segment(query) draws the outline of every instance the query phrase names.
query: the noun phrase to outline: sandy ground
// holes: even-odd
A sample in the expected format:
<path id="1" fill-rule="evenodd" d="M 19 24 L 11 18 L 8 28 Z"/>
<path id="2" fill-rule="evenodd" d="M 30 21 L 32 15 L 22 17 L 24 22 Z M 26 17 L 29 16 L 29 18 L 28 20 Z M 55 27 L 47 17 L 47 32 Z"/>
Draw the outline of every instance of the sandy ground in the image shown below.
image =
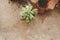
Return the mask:
<path id="1" fill-rule="evenodd" d="M 19 9 L 18 6 L 16 4 L 12 3 L 9 4 L 9 0 L 0 0 L 0 40 L 60 40 L 60 10 L 59 9 L 51 10 L 53 11 L 46 13 L 48 14 L 42 15 L 37 15 L 35 20 L 32 22 L 30 22 L 32 23 L 28 25 L 21 21 L 19 15 L 20 11 L 20 7 Z"/>

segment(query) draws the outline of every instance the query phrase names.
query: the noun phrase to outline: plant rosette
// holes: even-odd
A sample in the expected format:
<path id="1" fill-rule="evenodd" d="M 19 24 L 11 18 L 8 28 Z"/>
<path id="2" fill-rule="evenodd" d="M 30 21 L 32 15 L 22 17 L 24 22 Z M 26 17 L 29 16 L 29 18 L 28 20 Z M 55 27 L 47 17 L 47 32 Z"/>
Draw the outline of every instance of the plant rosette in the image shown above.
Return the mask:
<path id="1" fill-rule="evenodd" d="M 38 13 L 38 9 L 33 9 L 33 6 L 30 4 L 26 5 L 26 6 L 21 8 L 20 15 L 22 20 L 23 20 L 27 23 L 29 23 L 34 19 L 36 14 Z"/>

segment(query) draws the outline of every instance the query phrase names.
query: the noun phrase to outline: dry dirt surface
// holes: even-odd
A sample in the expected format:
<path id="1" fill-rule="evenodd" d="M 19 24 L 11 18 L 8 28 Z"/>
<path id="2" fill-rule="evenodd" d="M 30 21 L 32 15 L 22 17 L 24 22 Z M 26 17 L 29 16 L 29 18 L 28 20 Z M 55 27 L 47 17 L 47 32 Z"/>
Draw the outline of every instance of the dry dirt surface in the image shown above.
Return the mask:
<path id="1" fill-rule="evenodd" d="M 0 40 L 60 40 L 60 10 L 59 9 L 55 9 L 43 15 L 37 15 L 35 20 L 29 24 L 27 24 L 21 21 L 20 18 L 19 14 L 20 12 L 20 8 L 18 8 L 18 6 L 14 3 L 9 3 L 9 0 L 0 0 Z"/>

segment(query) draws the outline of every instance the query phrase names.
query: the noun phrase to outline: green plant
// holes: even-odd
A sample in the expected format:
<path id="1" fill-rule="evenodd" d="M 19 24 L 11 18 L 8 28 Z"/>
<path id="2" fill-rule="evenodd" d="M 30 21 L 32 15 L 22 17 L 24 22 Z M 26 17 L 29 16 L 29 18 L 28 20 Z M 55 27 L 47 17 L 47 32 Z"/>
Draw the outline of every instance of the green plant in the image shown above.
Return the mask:
<path id="1" fill-rule="evenodd" d="M 34 18 L 36 13 L 37 15 L 38 11 L 37 9 L 33 9 L 32 5 L 30 3 L 28 6 L 27 4 L 24 8 L 23 6 L 22 9 L 20 13 L 20 16 L 23 18 L 21 19 L 28 23 L 30 23 Z"/>

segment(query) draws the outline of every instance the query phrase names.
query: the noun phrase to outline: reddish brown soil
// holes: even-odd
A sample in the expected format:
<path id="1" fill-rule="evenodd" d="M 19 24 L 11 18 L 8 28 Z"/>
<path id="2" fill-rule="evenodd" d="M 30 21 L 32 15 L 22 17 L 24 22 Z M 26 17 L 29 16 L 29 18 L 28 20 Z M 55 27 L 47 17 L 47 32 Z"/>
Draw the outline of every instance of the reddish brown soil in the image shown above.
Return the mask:
<path id="1" fill-rule="evenodd" d="M 60 40 L 60 10 L 59 9 L 55 9 L 43 15 L 37 15 L 34 21 L 32 22 L 30 23 L 32 24 L 27 24 L 21 21 L 19 15 L 20 11 L 20 7 L 19 9 L 15 3 L 9 3 L 11 4 L 7 3 L 10 1 L 8 0 L 0 0 L 0 40 Z"/>

